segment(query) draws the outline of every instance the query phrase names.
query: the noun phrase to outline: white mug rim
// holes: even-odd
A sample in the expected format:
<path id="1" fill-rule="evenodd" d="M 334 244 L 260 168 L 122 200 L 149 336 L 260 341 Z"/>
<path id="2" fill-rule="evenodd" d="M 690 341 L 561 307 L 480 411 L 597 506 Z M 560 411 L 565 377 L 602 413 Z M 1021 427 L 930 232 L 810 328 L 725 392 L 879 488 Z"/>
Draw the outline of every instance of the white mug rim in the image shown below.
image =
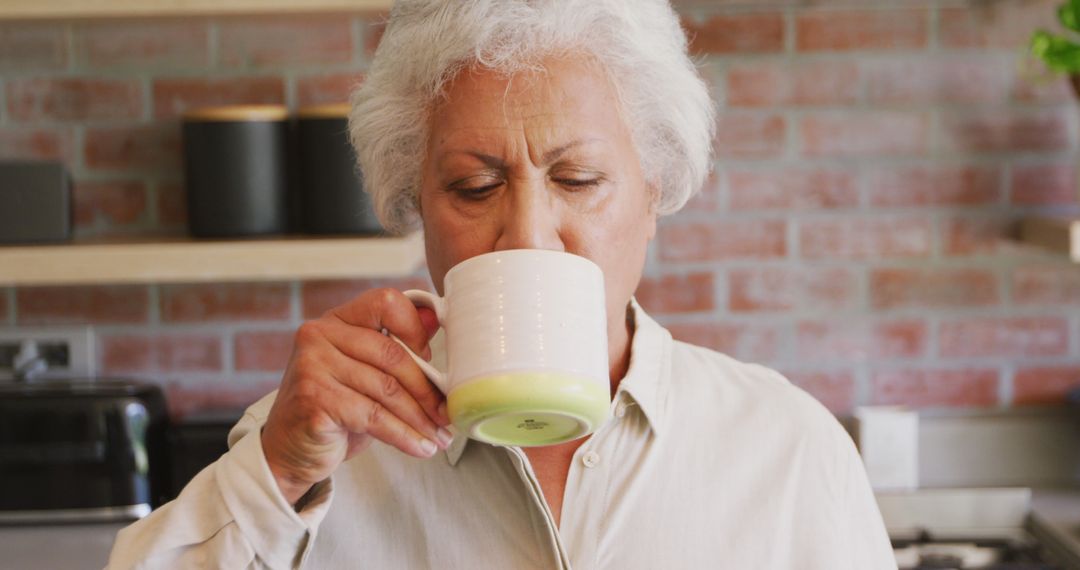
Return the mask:
<path id="1" fill-rule="evenodd" d="M 479 262 L 487 259 L 491 257 L 519 252 L 528 252 L 531 254 L 546 256 L 556 255 L 561 256 L 568 256 L 583 261 L 596 270 L 602 272 L 599 266 L 591 260 L 585 257 L 569 252 L 558 250 L 531 248 L 515 248 L 517 249 L 499 250 L 484 253 L 473 256 L 458 263 L 448 270 L 443 279 L 444 286 L 452 276 L 472 265 L 474 261 Z"/>

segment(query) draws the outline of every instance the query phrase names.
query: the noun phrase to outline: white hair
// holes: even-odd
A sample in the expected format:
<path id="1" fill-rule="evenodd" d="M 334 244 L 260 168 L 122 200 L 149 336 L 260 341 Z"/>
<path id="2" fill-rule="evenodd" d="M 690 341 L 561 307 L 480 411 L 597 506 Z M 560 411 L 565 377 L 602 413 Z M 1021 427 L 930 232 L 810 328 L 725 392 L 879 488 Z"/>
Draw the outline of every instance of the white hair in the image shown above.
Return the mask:
<path id="1" fill-rule="evenodd" d="M 366 191 L 371 195 L 377 216 L 387 231 L 400 234 L 418 226 L 417 208 L 421 174 L 429 128 L 429 114 L 448 83 L 462 70 L 477 66 L 508 74 L 542 69 L 541 58 L 552 56 L 583 55 L 599 63 L 611 80 L 623 120 L 629 128 L 645 178 L 658 193 L 654 204 L 659 215 L 677 212 L 701 186 L 710 170 L 715 111 L 707 89 L 687 54 L 687 39 L 668 0 L 396 0 L 365 81 L 352 93 L 349 130 Z"/>

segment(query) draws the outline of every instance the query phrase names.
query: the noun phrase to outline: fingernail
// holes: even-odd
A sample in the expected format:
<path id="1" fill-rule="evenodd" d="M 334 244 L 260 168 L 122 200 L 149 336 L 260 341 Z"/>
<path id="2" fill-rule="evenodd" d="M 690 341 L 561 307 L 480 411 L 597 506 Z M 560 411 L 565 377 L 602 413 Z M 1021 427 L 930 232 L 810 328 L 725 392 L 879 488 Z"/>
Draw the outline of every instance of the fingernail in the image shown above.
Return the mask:
<path id="1" fill-rule="evenodd" d="M 439 428 L 437 432 L 437 439 L 444 449 L 448 448 L 451 444 L 453 440 L 453 435 L 449 431 L 444 428 Z"/>
<path id="2" fill-rule="evenodd" d="M 429 457 L 435 454 L 438 450 L 436 443 L 430 440 L 426 439 L 421 439 L 420 445 L 422 451 L 425 455 Z"/>

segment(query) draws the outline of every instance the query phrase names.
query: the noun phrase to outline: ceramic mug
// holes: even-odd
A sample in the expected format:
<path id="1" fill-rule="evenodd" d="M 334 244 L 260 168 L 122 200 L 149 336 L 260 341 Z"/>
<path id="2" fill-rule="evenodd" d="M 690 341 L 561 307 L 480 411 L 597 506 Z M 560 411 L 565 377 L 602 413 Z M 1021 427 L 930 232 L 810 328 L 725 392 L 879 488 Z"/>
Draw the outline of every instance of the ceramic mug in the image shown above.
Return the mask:
<path id="1" fill-rule="evenodd" d="M 543 250 L 507 250 L 478 255 L 450 268 L 444 279 L 444 297 L 416 289 L 404 292 L 416 305 L 433 309 L 445 333 L 447 371 L 441 371 L 409 351 L 426 376 L 447 396 L 447 412 L 457 431 L 477 440 L 499 445 L 533 446 L 557 444 L 590 434 L 607 419 L 610 403 L 604 277 L 599 267 L 589 260 L 572 254 Z"/>

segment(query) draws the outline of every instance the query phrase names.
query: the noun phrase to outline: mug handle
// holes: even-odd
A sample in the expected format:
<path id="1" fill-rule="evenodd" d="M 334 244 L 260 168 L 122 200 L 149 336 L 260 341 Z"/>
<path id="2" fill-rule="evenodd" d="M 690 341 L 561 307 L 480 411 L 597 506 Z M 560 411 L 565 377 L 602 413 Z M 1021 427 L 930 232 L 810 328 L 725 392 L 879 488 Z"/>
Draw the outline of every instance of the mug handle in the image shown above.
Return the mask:
<path id="1" fill-rule="evenodd" d="M 402 346 L 410 357 L 419 367 L 427 378 L 444 394 L 448 394 L 447 375 L 416 354 L 402 341 L 394 334 L 387 332 L 388 336 Z M 408 290 L 403 293 L 415 306 L 428 308 L 434 311 L 441 328 L 445 315 L 445 300 L 431 293 L 421 290 Z"/>

